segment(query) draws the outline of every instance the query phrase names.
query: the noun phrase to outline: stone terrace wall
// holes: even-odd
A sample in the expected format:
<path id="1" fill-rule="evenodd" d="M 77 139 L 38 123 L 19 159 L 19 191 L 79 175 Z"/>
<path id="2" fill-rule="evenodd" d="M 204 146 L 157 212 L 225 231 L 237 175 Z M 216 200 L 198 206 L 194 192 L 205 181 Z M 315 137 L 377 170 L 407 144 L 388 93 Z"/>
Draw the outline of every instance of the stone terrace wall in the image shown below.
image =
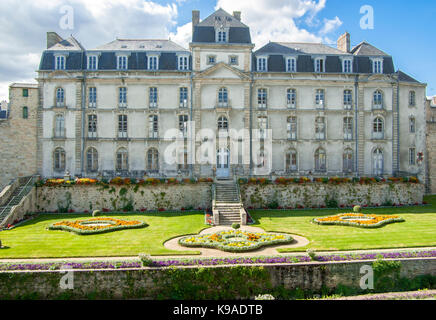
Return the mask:
<path id="1" fill-rule="evenodd" d="M 205 209 L 211 207 L 211 184 L 207 183 L 200 183 L 191 185 L 157 185 L 137 186 L 133 185 L 127 186 L 114 186 L 110 185 L 108 189 L 95 185 L 79 185 L 50 187 L 46 186 L 37 188 L 37 199 L 36 208 L 38 212 L 54 212 L 58 211 L 60 207 L 79 212 L 108 209 L 112 211 L 115 210 L 122 210 L 131 204 L 135 211 L 143 209 L 152 210 L 164 209 L 167 210 L 194 209 L 200 208 Z"/>
<path id="2" fill-rule="evenodd" d="M 364 185 L 348 183 L 337 185 L 329 185 L 318 183 L 299 185 L 295 184 L 283 185 L 270 184 L 266 185 L 252 185 L 246 184 L 240 186 L 242 198 L 245 207 L 264 208 L 275 202 L 281 207 L 286 208 L 295 208 L 300 205 L 306 208 L 314 207 L 327 206 L 327 201 L 333 199 L 337 201 L 338 205 L 382 205 L 390 201 L 393 204 L 409 204 L 422 203 L 425 192 L 425 187 L 421 184 L 394 183 L 390 184 L 374 184 Z"/>
<path id="3" fill-rule="evenodd" d="M 90 296 L 114 299 L 133 299 L 137 298 L 148 299 L 171 299 L 174 293 L 171 288 L 175 279 L 195 282 L 199 289 L 211 296 L 225 297 L 232 293 L 234 299 L 243 298 L 253 298 L 253 292 L 264 293 L 270 288 L 283 288 L 289 290 L 301 289 L 319 292 L 323 286 L 332 289 L 342 285 L 359 289 L 361 276 L 365 275 L 360 273 L 361 267 L 371 265 L 372 261 L 358 261 L 345 263 L 307 263 L 301 264 L 228 267 L 195 267 L 154 269 L 108 270 L 77 270 L 73 272 L 73 289 L 62 289 L 60 285 L 67 276 L 64 271 L 0 272 L 0 299 L 11 299 L 31 297 L 41 299 L 53 299 L 68 293 L 72 298 L 85 299 Z M 424 275 L 436 276 L 436 259 L 432 258 L 424 259 L 409 259 L 401 261 L 401 267 L 400 276 L 409 279 Z M 204 270 L 209 274 L 201 280 L 192 278 L 192 273 Z M 179 281 L 176 285 L 178 291 L 189 290 L 189 287 L 178 287 Z M 211 285 L 211 281 L 226 281 L 218 285 Z M 235 287 L 234 283 L 240 283 L 241 287 Z M 235 272 L 235 268 L 239 268 L 240 272 Z M 242 268 L 248 271 L 242 273 Z"/>

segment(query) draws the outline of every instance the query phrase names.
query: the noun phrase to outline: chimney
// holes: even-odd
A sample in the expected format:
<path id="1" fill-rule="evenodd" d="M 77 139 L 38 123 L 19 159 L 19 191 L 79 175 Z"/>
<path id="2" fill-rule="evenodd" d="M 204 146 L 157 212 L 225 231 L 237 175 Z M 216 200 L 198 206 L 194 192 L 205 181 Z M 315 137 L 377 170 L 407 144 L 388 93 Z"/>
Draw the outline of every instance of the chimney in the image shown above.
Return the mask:
<path id="1" fill-rule="evenodd" d="M 55 32 L 47 32 L 47 49 L 51 48 L 51 47 L 60 42 L 64 40 Z"/>
<path id="2" fill-rule="evenodd" d="M 234 10 L 233 15 L 238 21 L 241 21 L 241 12 L 239 11 L 235 11 Z"/>
<path id="3" fill-rule="evenodd" d="M 351 50 L 351 38 L 349 33 L 347 32 L 346 32 L 338 38 L 337 43 L 337 48 L 342 51 L 346 53 L 349 53 Z"/>
<path id="4" fill-rule="evenodd" d="M 200 11 L 196 10 L 193 10 L 192 13 L 192 34 L 194 34 L 194 27 L 199 24 L 200 20 Z"/>

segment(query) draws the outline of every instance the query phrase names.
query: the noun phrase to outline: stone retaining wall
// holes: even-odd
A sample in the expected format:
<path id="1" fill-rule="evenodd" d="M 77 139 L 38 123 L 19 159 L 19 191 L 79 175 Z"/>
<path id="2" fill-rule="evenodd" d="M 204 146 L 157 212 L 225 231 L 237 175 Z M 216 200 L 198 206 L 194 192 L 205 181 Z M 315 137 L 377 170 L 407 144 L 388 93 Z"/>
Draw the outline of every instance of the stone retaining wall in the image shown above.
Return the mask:
<path id="1" fill-rule="evenodd" d="M 108 209 L 109 210 L 122 210 L 132 206 L 134 211 L 138 211 L 142 209 L 153 210 L 163 209 L 168 210 L 193 209 L 201 208 L 204 209 L 211 207 L 211 183 L 197 183 L 199 184 L 175 185 L 117 186 L 111 185 L 107 188 L 95 185 L 82 185 L 47 187 L 37 187 L 37 196 L 36 209 L 40 212 L 55 212 L 62 208 L 79 212 Z"/>
<path id="2" fill-rule="evenodd" d="M 393 183 L 364 185 L 348 183 L 337 185 L 329 185 L 318 183 L 300 185 L 296 184 L 284 185 L 269 184 L 267 185 L 252 185 L 246 184 L 240 186 L 242 199 L 245 207 L 264 208 L 269 206 L 274 203 L 279 206 L 285 208 L 295 208 L 299 206 L 307 208 L 324 206 L 328 207 L 329 201 L 335 200 L 338 206 L 356 205 L 381 206 L 385 203 L 411 205 L 417 203 L 422 204 L 425 191 L 425 187 L 421 184 Z"/>
<path id="3" fill-rule="evenodd" d="M 360 281 L 364 274 L 360 273 L 361 267 L 371 265 L 373 261 L 355 261 L 351 262 L 311 263 L 280 265 L 225 267 L 191 267 L 155 269 L 109 270 L 77 270 L 68 274 L 64 271 L 26 271 L 4 272 L 0 273 L 0 299 L 32 298 L 51 299 L 67 294 L 71 297 L 77 299 L 91 297 L 117 299 L 125 298 L 164 299 L 172 299 L 171 295 L 177 293 L 167 289 L 172 287 L 174 279 L 187 281 L 193 285 L 199 285 L 200 290 L 219 297 L 226 296 L 226 291 L 236 295 L 232 298 L 255 298 L 249 295 L 253 292 L 263 292 L 276 288 L 283 288 L 287 290 L 303 289 L 318 292 L 323 287 L 333 289 L 341 285 L 356 288 L 360 288 Z M 401 267 L 400 276 L 409 279 L 424 275 L 436 276 L 436 259 L 431 258 L 423 259 L 407 259 L 401 260 Z M 196 280 L 188 278 L 193 272 L 202 273 L 201 280 Z M 67 284 L 73 284 L 73 289 L 61 288 L 60 283 Z M 211 281 L 218 280 L 226 281 L 220 285 L 212 285 Z M 175 286 L 179 292 L 190 288 Z M 68 277 L 74 281 L 67 282 Z M 241 287 L 235 286 L 237 282 Z M 244 288 L 245 284 L 251 285 Z"/>

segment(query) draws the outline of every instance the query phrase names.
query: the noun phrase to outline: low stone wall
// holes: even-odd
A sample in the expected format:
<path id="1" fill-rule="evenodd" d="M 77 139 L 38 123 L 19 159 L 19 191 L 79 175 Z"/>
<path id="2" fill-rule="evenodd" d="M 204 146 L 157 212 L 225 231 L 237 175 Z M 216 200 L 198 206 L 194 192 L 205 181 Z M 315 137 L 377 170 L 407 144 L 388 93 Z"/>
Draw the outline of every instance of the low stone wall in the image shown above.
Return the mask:
<path id="1" fill-rule="evenodd" d="M 255 294 L 266 293 L 279 288 L 290 290 L 300 289 L 319 293 L 322 287 L 333 289 L 341 285 L 353 288 L 360 288 L 360 280 L 366 273 L 360 273 L 362 266 L 370 266 L 373 261 L 355 261 L 351 262 L 311 263 L 280 265 L 224 267 L 190 267 L 155 269 L 150 268 L 125 270 L 105 270 L 81 271 L 77 270 L 73 272 L 61 271 L 4 272 L 0 273 L 0 299 L 34 298 L 39 299 L 50 299 L 64 297 L 79 299 L 89 298 L 128 299 L 140 298 L 149 299 L 177 299 L 181 297 L 190 298 L 211 298 L 224 299 L 253 298 Z M 407 259 L 401 260 L 400 277 L 412 279 L 418 276 L 428 275 L 436 276 L 436 259 L 431 258 L 423 259 Z"/>
<path id="2" fill-rule="evenodd" d="M 300 206 L 307 208 L 315 207 L 328 206 L 329 202 L 333 200 L 337 202 L 338 206 L 356 205 L 381 206 L 390 202 L 392 204 L 409 204 L 422 203 L 425 192 L 425 187 L 421 184 L 395 183 L 377 184 L 371 184 L 365 185 L 348 183 L 336 185 L 317 183 L 297 185 L 299 184 L 280 185 L 275 184 L 261 185 L 254 185 L 246 184 L 240 186 L 242 198 L 245 207 L 262 208 L 269 207 L 272 203 L 284 208 L 296 208 Z"/>
<path id="3" fill-rule="evenodd" d="M 107 209 L 112 211 L 117 210 L 137 211 L 142 209 L 153 210 L 163 209 L 168 210 L 193 209 L 201 208 L 204 209 L 211 207 L 211 183 L 197 183 L 199 184 L 175 185 L 149 185 L 141 186 L 137 185 L 123 186 L 110 185 L 107 189 L 97 185 L 84 185 L 62 186 L 50 187 L 46 186 L 37 188 L 37 193 L 36 210 L 39 212 L 52 212 L 63 211 L 60 209 L 73 210 L 76 212 L 81 212 Z"/>

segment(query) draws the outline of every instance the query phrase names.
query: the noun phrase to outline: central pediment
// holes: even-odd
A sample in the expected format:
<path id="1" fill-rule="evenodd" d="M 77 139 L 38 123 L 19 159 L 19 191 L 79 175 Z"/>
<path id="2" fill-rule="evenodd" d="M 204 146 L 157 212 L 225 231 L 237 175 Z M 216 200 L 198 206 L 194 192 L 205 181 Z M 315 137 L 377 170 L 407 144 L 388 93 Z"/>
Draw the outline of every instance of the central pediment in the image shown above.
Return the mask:
<path id="1" fill-rule="evenodd" d="M 225 63 L 221 62 L 197 74 L 194 78 L 211 79 L 238 79 L 245 80 L 249 79 L 249 76 L 237 69 Z"/>

